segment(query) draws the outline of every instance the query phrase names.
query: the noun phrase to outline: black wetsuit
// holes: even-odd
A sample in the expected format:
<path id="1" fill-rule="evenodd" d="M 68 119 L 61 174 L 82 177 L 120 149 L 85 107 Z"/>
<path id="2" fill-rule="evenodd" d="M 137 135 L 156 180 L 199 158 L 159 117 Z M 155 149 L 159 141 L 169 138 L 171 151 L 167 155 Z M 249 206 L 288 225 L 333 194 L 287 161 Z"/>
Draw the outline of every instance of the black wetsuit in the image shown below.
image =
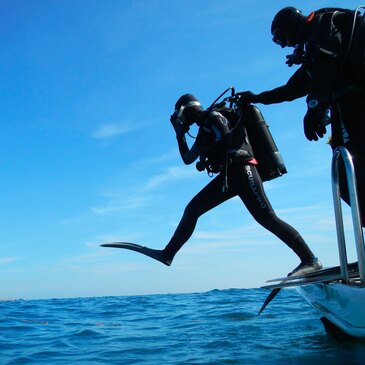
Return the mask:
<path id="1" fill-rule="evenodd" d="M 365 144 L 363 139 L 365 135 L 365 23 L 363 17 L 357 17 L 350 49 L 349 44 L 354 18 L 354 11 L 339 9 L 322 9 L 311 15 L 301 28 L 298 37 L 298 42 L 304 46 L 305 52 L 305 59 L 302 65 L 293 75 L 286 84 L 272 90 L 263 92 L 255 96 L 255 102 L 270 104 L 293 100 L 307 95 L 308 100 L 316 99 L 331 109 L 331 145 L 333 149 L 339 146 L 345 146 L 352 156 L 356 173 L 359 202 L 363 225 L 365 221 Z M 349 205 L 349 197 L 344 169 L 340 166 L 340 180 L 341 196 Z"/>
<path id="2" fill-rule="evenodd" d="M 195 196 L 186 207 L 182 218 L 171 240 L 163 251 L 166 258 L 171 260 L 178 251 L 191 236 L 195 228 L 199 217 L 208 211 L 235 196 L 239 196 L 242 201 L 256 221 L 283 241 L 298 255 L 302 262 L 309 262 L 315 257 L 299 233 L 291 226 L 277 217 L 264 191 L 262 181 L 255 165 L 256 163 L 244 131 L 240 131 L 240 138 L 229 128 L 227 119 L 217 112 L 205 113 L 200 126 L 197 139 L 193 146 L 189 149 L 184 137 L 178 139 L 180 153 L 185 163 L 189 164 L 195 161 L 198 156 L 207 159 L 209 165 L 221 170 L 216 177 Z M 223 188 L 226 173 L 228 182 L 228 190 L 224 193 Z M 225 165 L 228 152 L 230 162 L 226 171 Z"/>

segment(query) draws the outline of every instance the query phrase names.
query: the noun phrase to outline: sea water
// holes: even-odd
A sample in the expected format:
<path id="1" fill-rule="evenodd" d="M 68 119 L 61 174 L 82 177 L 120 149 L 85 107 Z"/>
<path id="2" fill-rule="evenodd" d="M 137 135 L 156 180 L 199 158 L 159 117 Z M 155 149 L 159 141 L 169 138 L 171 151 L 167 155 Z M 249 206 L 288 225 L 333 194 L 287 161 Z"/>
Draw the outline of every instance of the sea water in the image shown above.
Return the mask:
<path id="1" fill-rule="evenodd" d="M 338 340 L 327 334 L 320 320 L 320 314 L 310 306 L 293 290 L 283 289 L 261 315 L 256 315 L 269 291 L 262 289 L 230 289 L 210 291 L 202 293 L 82 298 L 37 300 L 0 301 L 0 364 L 230 364 L 365 364 L 365 342 L 360 340 Z"/>

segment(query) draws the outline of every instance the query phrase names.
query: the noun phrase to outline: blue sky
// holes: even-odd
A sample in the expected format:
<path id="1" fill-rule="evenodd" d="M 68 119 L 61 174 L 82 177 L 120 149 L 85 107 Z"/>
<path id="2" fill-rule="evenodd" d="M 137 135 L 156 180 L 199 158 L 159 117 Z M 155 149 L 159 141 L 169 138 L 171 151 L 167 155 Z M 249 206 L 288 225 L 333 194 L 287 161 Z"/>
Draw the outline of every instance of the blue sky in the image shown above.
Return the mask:
<path id="1" fill-rule="evenodd" d="M 352 1 L 296 1 L 234 0 L 227 2 L 215 0 L 151 0 L 147 1 L 111 0 L 53 0 L 1 0 L 0 5 L 0 103 L 1 107 L 0 152 L 0 196 L 2 215 L 0 239 L 0 298 L 40 298 L 190 292 L 215 289 L 260 287 L 269 278 L 285 275 L 298 264 L 298 259 L 283 243 L 256 223 L 238 199 L 231 200 L 202 217 L 192 238 L 177 255 L 172 266 L 168 267 L 133 252 L 98 247 L 100 243 L 118 240 L 135 242 L 155 248 L 163 248 L 174 231 L 186 204 L 210 179 L 206 174 L 197 172 L 193 166 L 185 166 L 180 159 L 169 117 L 179 96 L 188 92 L 194 93 L 206 107 L 227 87 L 258 92 L 278 86 L 285 82 L 296 69 L 285 66 L 286 51 L 271 42 L 270 27 L 273 16 L 284 6 L 292 5 L 301 8 L 305 14 L 325 6 L 355 8 L 359 3 Z M 266 191 L 278 215 L 298 229 L 325 266 L 338 264 L 330 179 L 331 150 L 326 143 L 327 136 L 318 142 L 307 142 L 302 131 L 302 118 L 306 109 L 304 99 L 289 103 L 260 107 L 286 163 L 289 173 L 279 179 L 265 183 Z M 354 259 L 352 232 L 349 228 L 349 259 Z M 346 221 L 350 227 L 348 211 L 345 207 Z"/>

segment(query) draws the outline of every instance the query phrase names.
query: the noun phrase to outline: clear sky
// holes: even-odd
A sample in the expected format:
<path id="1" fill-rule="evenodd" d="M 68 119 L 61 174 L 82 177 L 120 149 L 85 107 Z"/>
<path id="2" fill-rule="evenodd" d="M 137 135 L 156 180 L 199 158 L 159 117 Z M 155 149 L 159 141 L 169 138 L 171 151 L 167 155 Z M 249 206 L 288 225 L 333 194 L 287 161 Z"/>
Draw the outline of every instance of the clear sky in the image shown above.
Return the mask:
<path id="1" fill-rule="evenodd" d="M 215 289 L 260 287 L 270 278 L 287 275 L 299 262 L 295 254 L 278 239 L 256 223 L 238 199 L 231 200 L 202 217 L 193 236 L 178 254 L 170 268 L 135 252 L 99 247 L 102 242 L 129 241 L 156 248 L 163 248 L 174 231 L 186 204 L 211 178 L 183 164 L 178 153 L 175 136 L 168 119 L 180 94 L 191 92 L 207 107 L 226 87 L 235 86 L 237 91 L 250 90 L 257 92 L 284 84 L 296 69 L 285 66 L 285 56 L 292 51 L 276 46 L 271 40 L 270 27 L 273 16 L 284 6 L 294 5 L 306 13 L 325 6 L 356 8 L 357 1 L 321 0 L 296 1 L 268 0 L 146 0 L 142 1 L 122 0 L 0 0 L 0 102 L 1 110 L 0 149 L 0 198 L 1 206 L 0 255 L 0 298 L 42 298 L 191 292 Z M 260 107 L 286 163 L 288 174 L 265 184 L 266 191 L 278 215 L 298 229 L 325 266 L 338 264 L 330 175 L 331 152 L 326 137 L 318 142 L 307 142 L 302 131 L 302 118 L 306 110 L 305 99 L 289 103 Z M 349 228 L 349 259 L 354 259 L 352 232 Z"/>

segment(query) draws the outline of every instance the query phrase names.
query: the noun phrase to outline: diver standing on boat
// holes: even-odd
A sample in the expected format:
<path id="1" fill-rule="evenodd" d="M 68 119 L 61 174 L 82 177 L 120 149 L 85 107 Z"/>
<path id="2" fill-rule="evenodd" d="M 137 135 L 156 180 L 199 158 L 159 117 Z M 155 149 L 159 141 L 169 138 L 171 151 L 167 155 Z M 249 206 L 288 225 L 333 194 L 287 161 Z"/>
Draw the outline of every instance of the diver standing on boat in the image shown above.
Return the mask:
<path id="1" fill-rule="evenodd" d="M 352 156 L 357 180 L 357 190 L 363 227 L 365 222 L 365 121 L 365 25 L 364 16 L 360 15 L 359 8 L 354 11 L 345 9 L 327 8 L 313 12 L 306 16 L 299 10 L 293 7 L 286 7 L 279 11 L 273 19 L 271 30 L 274 42 L 282 47 L 294 47 L 294 53 L 286 57 L 288 66 L 301 65 L 285 85 L 256 94 L 250 91 L 240 93 L 242 103 L 255 103 L 270 104 L 293 100 L 305 96 L 308 108 L 304 120 L 304 132 L 307 139 L 316 141 L 326 133 L 326 125 L 331 124 L 331 134 L 330 143 L 333 150 L 340 145 L 347 148 Z M 342 199 L 350 204 L 344 167 L 340 165 L 340 187 Z"/>

